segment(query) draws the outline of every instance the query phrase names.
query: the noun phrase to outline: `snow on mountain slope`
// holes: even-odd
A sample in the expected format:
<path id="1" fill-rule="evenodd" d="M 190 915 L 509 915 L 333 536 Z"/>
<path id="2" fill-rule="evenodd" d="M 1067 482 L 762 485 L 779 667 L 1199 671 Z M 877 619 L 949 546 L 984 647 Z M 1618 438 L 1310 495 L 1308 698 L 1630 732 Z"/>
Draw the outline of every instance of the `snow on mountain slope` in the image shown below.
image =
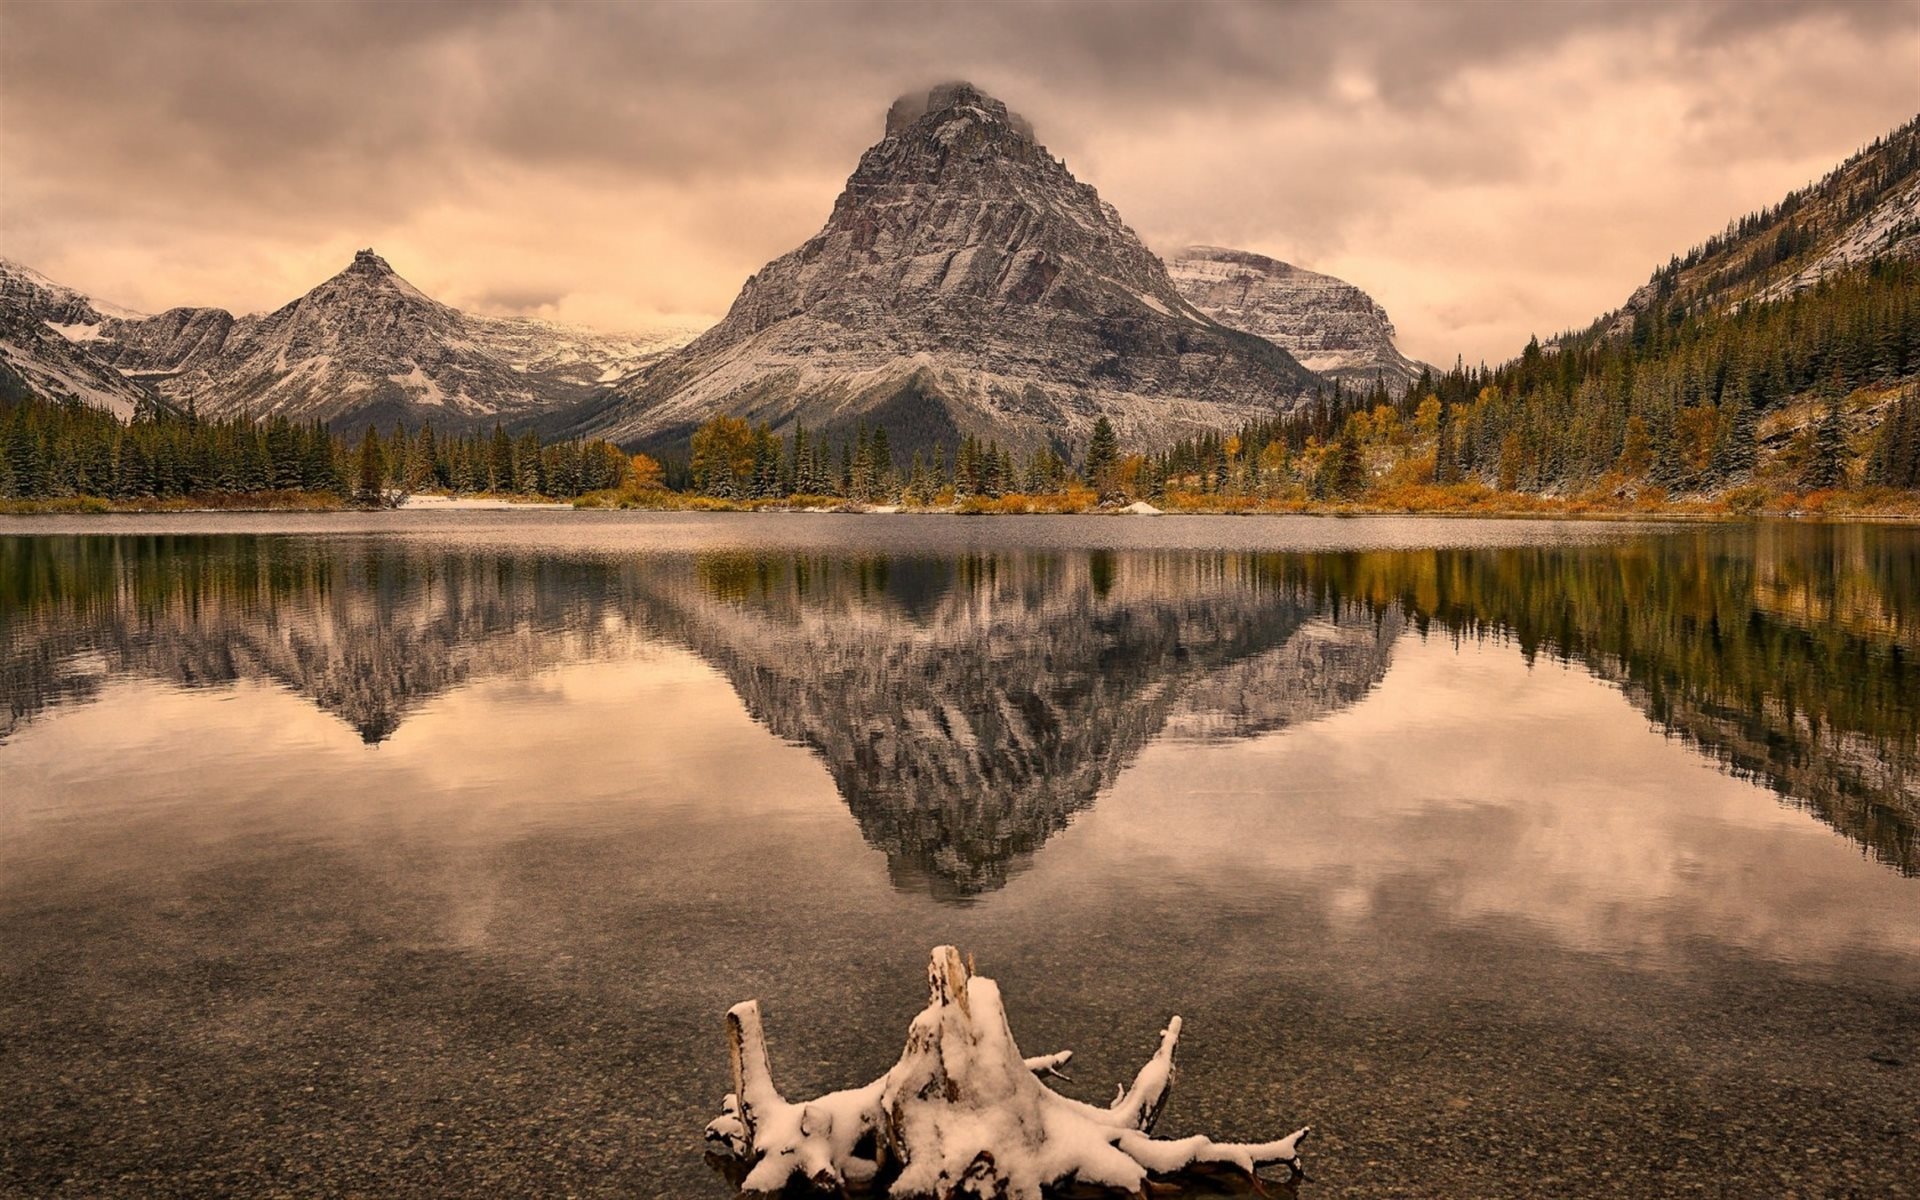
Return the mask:
<path id="1" fill-rule="evenodd" d="M 237 317 L 218 309 L 177 309 L 141 320 L 107 321 L 90 348 L 128 376 L 145 381 L 170 400 L 210 413 L 281 414 L 342 424 L 431 421 L 444 427 L 510 421 L 576 402 L 691 337 L 675 330 L 645 337 L 602 334 L 534 321 L 473 316 L 424 295 L 370 249 L 360 251 L 346 269 L 275 312 Z"/>
<path id="2" fill-rule="evenodd" d="M 1385 311 L 1367 293 L 1347 282 L 1249 252 L 1196 245 L 1169 259 L 1166 267 L 1175 286 L 1190 304 L 1222 324 L 1260 336 L 1283 348 L 1311 370 L 1350 385 L 1369 386 L 1378 378 L 1395 394 L 1419 376 L 1423 366 L 1401 354 L 1394 343 L 1395 330 Z"/>
<path id="3" fill-rule="evenodd" d="M 1879 260 L 1920 258 L 1920 120 L 1919 116 L 1856 153 L 1817 182 L 1792 193 L 1773 206 L 1730 222 L 1725 230 L 1662 266 L 1617 310 L 1597 320 L 1592 330 L 1611 337 L 1631 332 L 1639 316 L 1667 303 L 1692 311 L 1721 311 L 1752 302 L 1780 299 L 1810 288 L 1832 275 Z"/>
<path id="4" fill-rule="evenodd" d="M 184 307 L 146 316 L 92 299 L 17 263 L 0 260 L 0 328 L 6 365 L 28 390 L 93 403 L 126 417 L 147 396 L 214 415 L 246 413 L 350 423 L 430 420 L 444 427 L 510 421 L 572 405 L 692 339 L 694 330 L 669 329 L 634 335 L 600 333 L 535 320 L 473 316 L 434 300 L 406 281 L 372 250 L 362 250 L 345 270 L 276 312 L 236 317 L 223 309 Z"/>
<path id="5" fill-rule="evenodd" d="M 74 330 L 69 336 L 73 340 L 87 340 L 90 335 L 81 331 L 96 328 L 107 318 L 137 319 L 145 315 L 88 296 L 74 289 L 58 283 L 20 263 L 0 257 L 0 306 L 25 312 L 52 325 Z"/>
<path id="6" fill-rule="evenodd" d="M 674 326 L 647 332 L 620 334 L 605 333 L 533 319 L 469 317 L 484 344 L 511 368 L 536 376 L 555 375 L 581 386 L 610 384 L 628 376 L 655 359 L 693 340 L 701 330 Z"/>
<path id="7" fill-rule="evenodd" d="M 76 400 L 130 418 L 149 393 L 100 362 L 85 347 L 115 313 L 133 315 L 57 283 L 20 264 L 0 258 L 0 371 L 15 387 L 53 399 Z"/>
<path id="8" fill-rule="evenodd" d="M 0 394 L 16 389 L 56 400 L 74 400 L 112 412 L 123 419 L 130 419 L 142 402 L 151 399 L 142 388 L 103 365 L 55 331 L 48 324 L 14 310 L 0 309 Z"/>
<path id="9" fill-rule="evenodd" d="M 1123 440 L 1143 447 L 1186 433 L 1215 429 L 1292 405 L 1322 382 L 1274 344 L 1215 324 L 1181 297 L 1163 265 L 1100 197 L 1034 140 L 1032 127 L 996 99 L 960 82 L 901 99 L 888 114 L 884 137 L 863 155 L 820 234 L 750 277 L 722 323 L 575 416 L 572 428 L 638 445 L 673 446 L 701 422 L 724 411 L 786 429 L 796 422 L 831 431 L 862 421 L 887 427 L 897 453 L 967 433 L 995 438 L 1016 449 L 1081 443 L 1101 414 L 1111 418 Z"/>
<path id="10" fill-rule="evenodd" d="M 1902 189 L 1889 195 L 1844 229 L 1792 275 L 1768 286 L 1760 294 L 1760 299 L 1773 299 L 1798 292 L 1837 272 L 1882 257 L 1920 258 L 1920 176 L 1915 177 Z"/>

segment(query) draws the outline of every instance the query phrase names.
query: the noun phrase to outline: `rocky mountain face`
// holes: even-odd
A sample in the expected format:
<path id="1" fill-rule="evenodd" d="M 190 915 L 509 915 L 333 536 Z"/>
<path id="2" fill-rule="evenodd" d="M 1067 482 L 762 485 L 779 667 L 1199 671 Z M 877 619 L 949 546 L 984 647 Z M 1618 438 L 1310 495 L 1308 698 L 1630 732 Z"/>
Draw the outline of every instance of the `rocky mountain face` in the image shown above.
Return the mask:
<path id="1" fill-rule="evenodd" d="M 1183 298 L 1199 311 L 1222 324 L 1270 340 L 1314 372 L 1353 387 L 1370 387 L 1377 379 L 1396 395 L 1420 375 L 1424 365 L 1404 356 L 1394 344 L 1395 330 L 1384 309 L 1363 290 L 1342 280 L 1249 252 L 1208 246 L 1192 246 L 1167 261 L 1168 274 Z"/>
<path id="2" fill-rule="evenodd" d="M 672 331 L 653 336 L 607 335 L 534 321 L 474 316 L 431 299 L 402 278 L 373 250 L 362 250 L 346 269 L 278 311 L 238 317 L 218 308 L 177 308 L 151 317 L 103 308 L 58 285 L 29 288 L 22 268 L 0 278 L 0 315 L 14 332 L 9 344 L 35 330 L 32 361 L 42 361 L 41 376 L 62 365 L 134 396 L 149 392 L 168 405 L 218 415 L 246 412 L 349 424 L 431 421 L 442 428 L 515 420 L 573 404 L 686 340 L 690 333 Z M 57 332 L 71 349 L 45 342 L 37 331 Z M 117 411 L 124 405 L 80 395 Z"/>
<path id="3" fill-rule="evenodd" d="M 148 393 L 90 353 L 87 347 L 107 320 L 139 315 L 94 300 L 18 264 L 0 258 L 0 395 L 10 391 L 62 400 L 75 400 L 108 410 L 123 418 L 131 417 Z"/>
<path id="4" fill-rule="evenodd" d="M 62 331 L 75 330 L 69 335 L 85 339 L 76 332 L 83 327 L 96 326 L 108 318 L 138 319 L 144 315 L 91 297 L 54 281 L 24 265 L 0 258 L 0 308 L 42 320 Z"/>
<path id="5" fill-rule="evenodd" d="M 1082 443 L 1102 413 L 1134 445 L 1222 427 L 1288 406 L 1322 382 L 1277 345 L 1214 322 L 1182 297 L 1163 264 L 1103 200 L 1038 143 L 1028 122 L 969 84 L 949 84 L 895 103 L 881 140 L 864 154 L 819 234 L 749 278 L 723 322 L 574 417 L 577 429 L 637 445 L 670 446 L 717 412 L 735 414 L 785 430 L 796 421 L 831 431 L 861 420 L 885 426 L 897 451 L 974 432 L 1017 448 Z"/>

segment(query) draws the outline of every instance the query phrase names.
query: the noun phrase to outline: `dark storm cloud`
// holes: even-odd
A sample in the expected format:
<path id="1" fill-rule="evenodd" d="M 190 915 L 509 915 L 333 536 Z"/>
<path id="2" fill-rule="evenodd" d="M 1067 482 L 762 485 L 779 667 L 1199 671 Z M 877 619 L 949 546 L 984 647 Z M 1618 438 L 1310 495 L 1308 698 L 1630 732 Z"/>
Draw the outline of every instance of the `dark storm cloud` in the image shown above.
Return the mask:
<path id="1" fill-rule="evenodd" d="M 608 323 L 723 311 L 743 276 L 812 232 L 897 94 L 941 80 L 971 78 L 1034 121 L 1041 139 L 1153 241 L 1230 240 L 1347 274 L 1382 297 L 1419 353 L 1495 353 L 1530 331 L 1521 305 L 1548 296 L 1542 329 L 1616 302 L 1654 261 L 1910 114 L 1920 55 L 1916 0 L 1852 4 L 1195 3 L 177 4 L 6 3 L 0 13 L 0 249 L 108 295 L 147 305 L 192 301 L 256 308 L 282 301 L 374 239 L 402 271 L 450 301 L 517 311 L 560 303 L 563 315 Z M 1541 247 L 1561 222 L 1601 219 L 1622 203 L 1635 207 L 1612 225 L 1625 244 L 1569 254 Z M 1704 180 L 1680 178 L 1690 156 L 1713 162 Z M 1614 156 L 1604 175 L 1569 150 Z"/>

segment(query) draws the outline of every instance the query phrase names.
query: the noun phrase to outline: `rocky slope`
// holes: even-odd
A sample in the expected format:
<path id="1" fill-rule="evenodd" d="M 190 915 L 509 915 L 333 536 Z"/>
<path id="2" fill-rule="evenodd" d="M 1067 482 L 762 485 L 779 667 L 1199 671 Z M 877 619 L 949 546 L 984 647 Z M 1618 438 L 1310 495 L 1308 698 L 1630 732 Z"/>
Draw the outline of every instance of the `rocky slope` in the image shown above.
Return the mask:
<path id="1" fill-rule="evenodd" d="M 1395 330 L 1384 309 L 1362 290 L 1349 283 L 1250 252 L 1206 246 L 1192 246 L 1167 261 L 1168 274 L 1181 295 L 1198 310 L 1222 324 L 1266 339 L 1281 347 L 1309 369 L 1350 386 L 1369 387 L 1378 379 L 1396 395 L 1421 374 L 1424 365 L 1404 356 L 1394 344 Z"/>
<path id="2" fill-rule="evenodd" d="M 145 315 L 88 296 L 74 289 L 58 283 L 20 263 L 0 258 L 0 308 L 20 312 L 46 322 L 75 340 L 86 340 L 86 330 L 110 318 L 139 319 Z"/>
<path id="3" fill-rule="evenodd" d="M 1289 405 L 1322 382 L 1274 344 L 1217 324 L 1183 300 L 1163 265 L 1095 192 L 1038 144 L 1027 122 L 969 84 L 949 84 L 895 103 L 882 140 L 865 152 L 820 234 L 750 277 L 721 324 L 573 417 L 576 429 L 639 445 L 671 446 L 715 413 L 732 413 L 784 429 L 796 421 L 829 431 L 862 420 L 886 426 L 896 451 L 975 432 L 1018 448 L 1082 443 L 1100 414 L 1109 415 L 1125 442 L 1144 445 L 1183 433 L 1215 429 Z"/>
<path id="4" fill-rule="evenodd" d="M 528 320 L 499 319 L 468 314 L 423 295 L 371 250 L 362 250 L 346 269 L 278 311 L 238 317 L 218 308 L 176 308 L 151 317 L 105 308 L 15 266 L 0 276 L 0 317 L 8 320 L 8 342 L 33 341 L 31 360 L 43 363 L 39 377 L 85 372 L 101 395 L 79 397 L 122 412 L 112 389 L 136 396 L 148 389 L 171 406 L 217 415 L 250 411 L 351 425 L 398 420 L 452 427 L 520 419 L 573 404 L 688 339 L 691 331 L 644 336 L 608 335 Z M 45 330 L 60 334 L 72 350 L 42 344 Z"/>
<path id="5" fill-rule="evenodd" d="M 10 390 L 65 400 L 75 400 L 111 411 L 122 418 L 129 418 L 149 393 L 89 353 L 87 347 L 107 320 L 118 318 L 138 318 L 138 314 L 97 301 L 12 261 L 0 259 L 0 395 Z"/>

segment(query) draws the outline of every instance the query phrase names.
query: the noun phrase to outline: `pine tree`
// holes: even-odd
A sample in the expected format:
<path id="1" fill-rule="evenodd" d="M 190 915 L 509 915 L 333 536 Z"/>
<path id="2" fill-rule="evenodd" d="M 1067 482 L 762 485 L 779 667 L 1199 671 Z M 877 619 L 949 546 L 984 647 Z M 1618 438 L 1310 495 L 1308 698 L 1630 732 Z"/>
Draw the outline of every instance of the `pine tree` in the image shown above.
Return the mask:
<path id="1" fill-rule="evenodd" d="M 964 500 L 980 492 L 978 466 L 978 446 L 975 438 L 971 434 L 964 436 L 955 456 L 953 485 L 956 500 Z"/>
<path id="2" fill-rule="evenodd" d="M 151 461 L 145 443 L 144 430 L 130 428 L 126 436 L 122 438 L 117 463 L 117 496 L 123 499 L 133 499 L 151 497 L 156 495 Z M 36 481 L 35 494 L 50 494 L 49 480 Z"/>
<path id="3" fill-rule="evenodd" d="M 1800 484 L 1807 490 L 1825 490 L 1843 486 L 1846 481 L 1849 452 L 1846 442 L 1844 420 L 1839 402 L 1835 401 L 1828 404 L 1826 413 L 1815 430 L 1808 456 L 1802 466 Z"/>
<path id="4" fill-rule="evenodd" d="M 1742 396 L 1736 395 L 1724 420 L 1722 433 L 1714 449 L 1711 472 L 1716 481 L 1724 483 L 1747 475 L 1754 469 L 1757 452 L 1757 417 Z"/>
<path id="5" fill-rule="evenodd" d="M 911 456 L 908 478 L 905 491 L 908 499 L 915 503 L 924 504 L 929 502 L 926 473 L 922 454 L 919 449 L 915 449 Z"/>
<path id="6" fill-rule="evenodd" d="M 1355 498 L 1365 490 L 1368 480 L 1368 475 L 1363 455 L 1357 440 L 1344 432 L 1324 456 L 1315 488 L 1323 497 L 1347 499 Z"/>
<path id="7" fill-rule="evenodd" d="M 796 421 L 794 431 L 786 446 L 787 451 L 780 477 L 780 491 L 787 496 L 808 491 L 807 479 L 808 451 L 804 424 Z"/>
<path id="8" fill-rule="evenodd" d="M 316 422 L 308 429 L 303 464 L 302 481 L 304 488 L 339 493 L 345 491 L 341 473 L 337 465 L 335 440 L 322 424 Z"/>
<path id="9" fill-rule="evenodd" d="M 369 425 L 357 453 L 355 463 L 355 481 L 353 498 L 356 503 L 368 506 L 380 506 L 384 499 L 383 486 L 385 474 L 384 457 L 378 432 L 374 426 Z"/>
<path id="10" fill-rule="evenodd" d="M 512 442 L 500 424 L 496 423 L 491 434 L 488 457 L 489 485 L 491 490 L 502 492 L 513 492 L 519 487 L 515 475 Z"/>
<path id="11" fill-rule="evenodd" d="M 895 466 L 887 432 L 884 426 L 878 426 L 873 430 L 870 448 L 870 468 L 874 492 L 884 498 L 889 497 L 894 489 Z"/>
<path id="12" fill-rule="evenodd" d="M 291 421 L 283 415 L 277 415 L 269 419 L 266 432 L 268 467 L 268 486 L 277 489 L 290 489 L 299 487 L 302 473 L 294 430 Z"/>
<path id="13" fill-rule="evenodd" d="M 1119 456 L 1117 437 L 1109 419 L 1103 414 L 1096 420 L 1089 443 L 1083 471 L 1086 482 L 1097 492 L 1102 502 L 1117 498 L 1116 478 Z"/>
<path id="14" fill-rule="evenodd" d="M 513 453 L 514 473 L 518 489 L 524 493 L 545 494 L 546 486 L 542 471 L 541 445 L 538 437 L 533 431 L 526 431 L 515 441 Z"/>
<path id="15" fill-rule="evenodd" d="M 1881 425 L 1868 466 L 1867 482 L 1879 486 L 1906 489 L 1920 488 L 1920 400 L 1909 395 L 1897 402 L 1888 412 Z"/>
<path id="16" fill-rule="evenodd" d="M 869 432 L 862 422 L 856 429 L 853 452 L 847 474 L 847 494 L 849 498 L 860 501 L 872 500 L 875 490 L 875 478 L 872 447 Z"/>

